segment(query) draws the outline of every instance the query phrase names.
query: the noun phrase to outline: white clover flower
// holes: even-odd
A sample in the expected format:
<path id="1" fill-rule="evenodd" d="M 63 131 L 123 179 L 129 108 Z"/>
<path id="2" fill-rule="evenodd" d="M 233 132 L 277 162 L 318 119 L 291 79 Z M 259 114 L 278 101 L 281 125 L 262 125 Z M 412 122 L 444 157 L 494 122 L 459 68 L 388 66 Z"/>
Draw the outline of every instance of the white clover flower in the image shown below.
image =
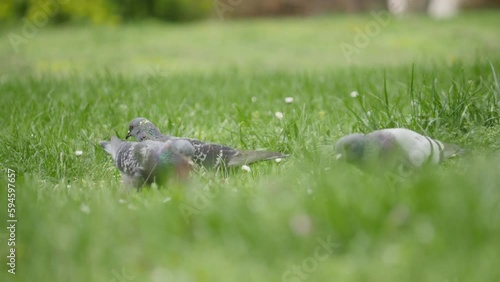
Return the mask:
<path id="1" fill-rule="evenodd" d="M 281 120 L 281 118 L 282 120 L 284 116 L 282 112 L 276 112 L 275 115 L 275 117 Z"/>
<path id="2" fill-rule="evenodd" d="M 289 104 L 292 103 L 293 103 L 294 99 L 293 97 L 286 97 L 285 99 L 285 103 Z"/>
<path id="3" fill-rule="evenodd" d="M 128 111 L 128 106 L 125 104 L 121 104 L 120 103 L 119 108 L 122 112 Z"/>
<path id="4" fill-rule="evenodd" d="M 354 98 L 358 97 L 359 95 L 360 94 L 356 91 L 352 91 L 350 94 L 351 97 Z"/>
<path id="5" fill-rule="evenodd" d="M 279 163 L 283 160 L 280 158 L 276 158 L 275 161 L 277 163 Z"/>
<path id="6" fill-rule="evenodd" d="M 78 151 L 75 151 L 75 155 L 77 156 L 81 156 L 83 153 L 84 152 L 80 150 L 76 150 Z"/>
<path id="7" fill-rule="evenodd" d="M 242 165 L 241 169 L 244 171 L 249 172 L 251 171 L 251 168 L 250 167 L 246 165 Z"/>
<path id="8" fill-rule="evenodd" d="M 253 96 L 252 98 L 251 96 L 251 102 L 255 103 L 257 101 L 257 97 Z"/>
<path id="9" fill-rule="evenodd" d="M 88 205 L 84 204 L 83 203 L 80 207 L 80 209 L 83 213 L 88 214 L 90 213 L 90 207 Z"/>
<path id="10" fill-rule="evenodd" d="M 313 225 L 312 220 L 309 215 L 305 214 L 298 214 L 289 219 L 289 223 L 290 229 L 297 235 L 301 236 L 305 236 L 309 235 L 312 231 L 312 229 Z"/>

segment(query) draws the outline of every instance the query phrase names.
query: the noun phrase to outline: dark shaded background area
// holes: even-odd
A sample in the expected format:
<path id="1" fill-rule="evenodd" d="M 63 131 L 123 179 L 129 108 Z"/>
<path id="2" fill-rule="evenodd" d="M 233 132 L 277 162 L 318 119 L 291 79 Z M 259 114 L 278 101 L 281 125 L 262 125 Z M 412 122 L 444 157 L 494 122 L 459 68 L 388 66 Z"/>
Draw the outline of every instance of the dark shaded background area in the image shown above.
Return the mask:
<path id="1" fill-rule="evenodd" d="M 49 15 L 46 20 L 55 24 L 69 22 L 88 22 L 96 24 L 115 24 L 132 20 L 153 18 L 168 21 L 189 21 L 211 17 L 219 17 L 223 14 L 225 18 L 301 15 L 313 15 L 334 12 L 360 12 L 377 9 L 387 9 L 388 5 L 405 6 L 404 12 L 425 12 L 431 0 L 146 0 L 142 1 L 130 0 L 11 0 L 0 3 L 0 22 L 7 23 L 17 22 L 23 19 L 32 20 L 36 18 L 41 21 L 45 20 L 44 15 Z M 500 0 L 464 0 L 460 2 L 460 9 L 500 8 Z M 433 0 L 437 1 L 456 1 L 454 0 Z"/>
<path id="2" fill-rule="evenodd" d="M 386 9 L 389 1 L 387 0 L 252 0 L 250 1 L 240 0 L 242 6 L 231 12 L 236 16 L 253 16 L 268 15 L 315 14 L 334 11 L 339 12 L 360 12 L 378 9 Z M 483 8 L 500 7 L 500 1 L 496 0 L 466 0 L 461 3 L 462 7 L 467 9 L 476 8 Z M 409 10 L 423 12 L 429 4 L 430 0 L 405 0 L 396 2 L 408 2 Z"/>

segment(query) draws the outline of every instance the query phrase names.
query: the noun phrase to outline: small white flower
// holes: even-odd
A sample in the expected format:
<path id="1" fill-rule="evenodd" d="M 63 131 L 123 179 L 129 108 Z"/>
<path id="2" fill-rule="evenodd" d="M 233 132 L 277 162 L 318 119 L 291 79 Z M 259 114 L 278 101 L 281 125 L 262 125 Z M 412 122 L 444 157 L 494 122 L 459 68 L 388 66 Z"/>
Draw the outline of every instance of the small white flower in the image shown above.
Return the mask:
<path id="1" fill-rule="evenodd" d="M 75 151 L 75 155 L 77 156 L 81 156 L 83 153 L 84 152 L 80 150 L 76 150 L 78 151 Z"/>
<path id="2" fill-rule="evenodd" d="M 121 104 L 120 103 L 119 108 L 122 112 L 128 111 L 128 106 L 125 104 Z"/>
<path id="3" fill-rule="evenodd" d="M 80 210 L 84 213 L 88 214 L 90 213 L 90 209 L 89 206 L 85 205 L 87 204 L 83 204 L 80 206 Z"/>
<path id="4" fill-rule="evenodd" d="M 241 169 L 244 171 L 249 172 L 251 171 L 251 168 L 250 167 L 246 165 L 242 165 Z"/>
<path id="5" fill-rule="evenodd" d="M 257 97 L 253 96 L 252 98 L 251 96 L 251 100 L 254 104 L 257 100 Z"/>
<path id="6" fill-rule="evenodd" d="M 359 95 L 360 94 L 356 91 L 352 91 L 350 94 L 351 97 L 354 98 L 358 97 Z"/>
<path id="7" fill-rule="evenodd" d="M 306 236 L 310 234 L 312 230 L 313 224 L 311 218 L 306 214 L 298 214 L 289 219 L 289 226 L 292 231 L 297 235 L 302 236 Z"/>
<path id="8" fill-rule="evenodd" d="M 276 158 L 275 161 L 277 163 L 279 163 L 283 160 L 280 158 Z"/>
<path id="9" fill-rule="evenodd" d="M 275 117 L 281 120 L 282 118 L 283 120 L 283 116 L 284 117 L 282 112 L 276 112 L 275 115 Z"/>
<path id="10" fill-rule="evenodd" d="M 287 104 L 293 103 L 294 99 L 293 97 L 286 97 L 285 99 L 285 103 L 289 103 Z"/>

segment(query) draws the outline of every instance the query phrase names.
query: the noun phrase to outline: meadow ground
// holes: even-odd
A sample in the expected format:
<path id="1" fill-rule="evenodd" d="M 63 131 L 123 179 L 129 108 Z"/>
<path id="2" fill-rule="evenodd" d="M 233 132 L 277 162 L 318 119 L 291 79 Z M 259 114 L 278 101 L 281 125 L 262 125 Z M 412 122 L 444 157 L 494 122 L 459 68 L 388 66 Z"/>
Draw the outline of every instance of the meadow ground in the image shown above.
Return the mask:
<path id="1" fill-rule="evenodd" d="M 440 22 L 421 17 L 390 20 L 348 59 L 342 51 L 341 43 L 353 45 L 358 32 L 374 21 L 374 16 L 328 16 L 304 19 L 254 20 L 227 22 L 212 21 L 182 25 L 168 25 L 151 22 L 120 27 L 43 27 L 15 52 L 7 36 L 12 32 L 22 34 L 22 27 L 0 28 L 0 91 L 2 98 L 0 137 L 1 187 L 1 281 L 422 281 L 500 281 L 500 214 L 500 78 L 500 13 L 477 12 Z M 147 117 L 165 132 L 251 149 L 262 148 L 290 153 L 288 161 L 255 164 L 250 172 L 236 170 L 227 176 L 211 171 L 196 171 L 189 181 L 127 194 L 122 191 L 118 172 L 98 143 L 114 134 L 124 138 L 130 120 L 137 116 Z M 353 131 L 368 131 L 385 127 L 406 127 L 467 149 L 467 154 L 399 182 L 389 177 L 364 174 L 352 166 L 334 163 L 332 149 L 336 139 Z M 16 200 L 16 275 L 8 274 L 7 169 L 15 170 Z M 284 102 L 285 96 L 295 98 L 291 105 Z M 282 111 L 284 118 L 279 120 L 274 113 Z"/>

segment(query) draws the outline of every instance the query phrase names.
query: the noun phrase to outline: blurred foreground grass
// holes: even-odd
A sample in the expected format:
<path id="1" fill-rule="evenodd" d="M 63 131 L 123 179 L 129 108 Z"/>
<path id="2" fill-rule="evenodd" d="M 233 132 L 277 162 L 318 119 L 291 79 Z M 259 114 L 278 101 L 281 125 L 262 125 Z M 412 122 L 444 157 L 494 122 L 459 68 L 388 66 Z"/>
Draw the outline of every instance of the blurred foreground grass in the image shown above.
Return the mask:
<path id="1" fill-rule="evenodd" d="M 272 21 L 267 20 L 218 24 L 175 26 L 143 25 L 114 30 L 73 27 L 41 30 L 31 45 L 15 56 L 2 55 L 0 90 L 3 98 L 0 157 L 2 169 L 11 168 L 17 171 L 17 275 L 6 273 L 6 237 L 3 231 L 0 247 L 3 259 L 0 281 L 499 281 L 500 181 L 499 81 L 500 57 L 496 51 L 500 43 L 495 29 L 477 29 L 484 26 L 493 27 L 497 14 L 466 15 L 446 23 L 417 18 L 387 27 L 389 32 L 378 37 L 361 53 L 355 66 L 348 67 L 332 41 L 332 50 L 327 48 L 328 35 L 314 32 L 312 25 L 349 40 L 349 29 L 338 31 L 334 27 L 369 21 L 371 17 Z M 197 171 L 188 183 L 173 183 L 170 187 L 126 194 L 121 189 L 118 171 L 97 143 L 115 134 L 124 137 L 129 121 L 135 116 L 146 116 L 165 132 L 249 148 L 263 148 L 291 153 L 290 159 L 279 163 L 263 163 L 253 166 L 250 173 L 238 170 L 226 177 L 214 172 Z M 333 162 L 331 151 L 334 141 L 344 134 L 391 126 L 407 127 L 468 149 L 468 154 L 401 182 L 362 173 L 353 167 Z M 411 42 L 400 49 L 403 55 L 387 51 L 387 42 L 402 42 L 404 38 L 430 43 L 422 45 Z M 6 222 L 6 174 L 1 178 L 0 217 Z M 52 67 L 58 59 L 72 63 L 61 71 Z M 178 47 L 178 53 L 163 48 L 158 39 Z M 171 41 L 153 35 L 166 28 Z M 155 73 L 137 71 L 141 67 L 160 67 Z M 449 31 L 465 32 L 475 38 L 457 36 Z M 211 42 L 207 29 L 219 34 Z M 293 104 L 285 104 L 284 97 L 294 97 Z M 274 117 L 277 111 L 284 113 L 283 121 Z M 48 61 L 49 68 L 38 68 L 42 61 Z M 439 45 L 431 45 L 438 35 Z M 447 53 L 456 57 L 448 61 Z M 350 97 L 357 90 L 359 97 Z M 325 242 L 334 244 L 325 249 Z"/>

